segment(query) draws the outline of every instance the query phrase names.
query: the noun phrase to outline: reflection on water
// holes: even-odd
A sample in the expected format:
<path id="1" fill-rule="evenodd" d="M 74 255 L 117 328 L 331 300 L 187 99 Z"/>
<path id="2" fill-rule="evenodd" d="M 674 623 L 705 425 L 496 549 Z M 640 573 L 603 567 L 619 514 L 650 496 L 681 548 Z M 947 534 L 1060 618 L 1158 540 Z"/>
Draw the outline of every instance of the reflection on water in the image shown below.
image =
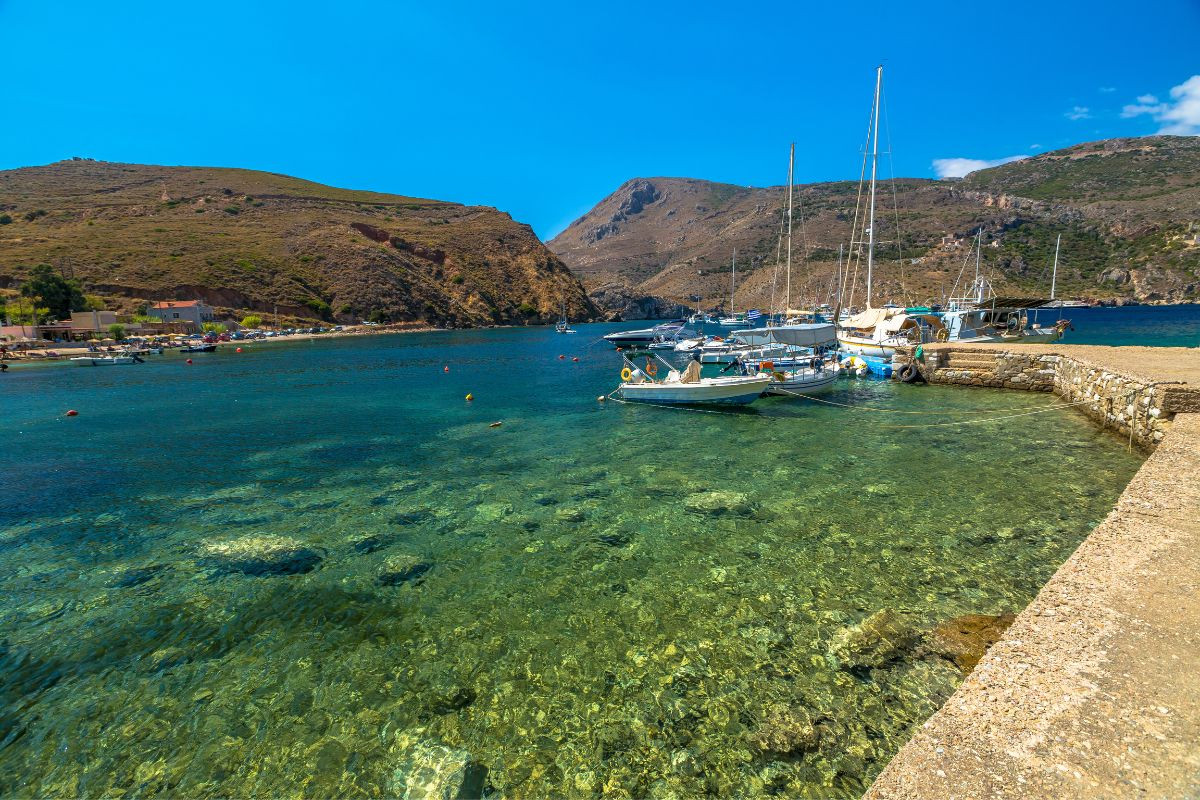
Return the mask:
<path id="1" fill-rule="evenodd" d="M 228 352 L 109 370 L 32 370 L 4 376 L 0 436 L 14 447 L 0 519 L 0 793 L 62 796 L 126 794 L 380 796 L 454 780 L 505 796 L 855 796 L 962 678 L 954 664 L 931 649 L 923 632 L 950 617 L 1017 611 L 1105 513 L 1139 462 L 1071 410 L 961 427 L 905 427 L 1054 402 L 1049 396 L 844 381 L 828 400 L 927 414 L 871 413 L 789 399 L 762 401 L 747 415 L 700 414 L 596 402 L 615 382 L 619 359 L 592 341 L 602 326 L 585 326 L 569 343 L 545 330 L 431 334 L 253 347 L 241 356 Z"/>

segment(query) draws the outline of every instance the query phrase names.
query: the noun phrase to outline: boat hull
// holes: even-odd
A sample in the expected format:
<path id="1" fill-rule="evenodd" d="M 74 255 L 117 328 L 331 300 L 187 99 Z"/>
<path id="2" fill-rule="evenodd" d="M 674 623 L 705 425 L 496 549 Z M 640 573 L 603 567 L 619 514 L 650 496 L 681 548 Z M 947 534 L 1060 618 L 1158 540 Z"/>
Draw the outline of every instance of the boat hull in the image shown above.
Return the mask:
<path id="1" fill-rule="evenodd" d="M 728 404 L 737 405 L 749 403 L 760 397 L 771 381 L 770 375 L 742 378 L 710 378 L 694 384 L 672 383 L 623 383 L 620 387 L 621 397 L 627 401 L 675 405 Z"/>
<path id="2" fill-rule="evenodd" d="M 829 391 L 837 380 L 838 372 L 835 368 L 819 372 L 811 370 L 806 370 L 798 372 L 784 372 L 785 380 L 772 380 L 767 389 L 767 394 L 780 396 L 811 395 L 819 394 Z"/>

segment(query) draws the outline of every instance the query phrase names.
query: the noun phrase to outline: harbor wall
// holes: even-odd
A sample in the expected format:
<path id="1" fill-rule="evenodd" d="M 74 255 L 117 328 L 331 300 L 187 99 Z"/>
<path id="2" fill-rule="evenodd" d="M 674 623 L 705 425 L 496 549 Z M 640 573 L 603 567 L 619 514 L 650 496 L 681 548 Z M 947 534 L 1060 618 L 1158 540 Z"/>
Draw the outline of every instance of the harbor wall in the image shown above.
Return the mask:
<path id="1" fill-rule="evenodd" d="M 1152 448 L 1162 441 L 1176 412 L 1200 411 L 1200 393 L 1180 377 L 1144 374 L 1135 360 L 1123 358 L 1124 363 L 1113 363 L 1112 354 L 1105 351 L 1125 349 L 1075 346 L 1038 346 L 969 345 L 926 345 L 918 364 L 924 378 L 931 384 L 963 385 L 1052 392 L 1103 426 L 1128 436 L 1142 448 Z M 904 355 L 911 361 L 916 355 L 910 349 Z"/>
<path id="2" fill-rule="evenodd" d="M 1152 451 L 1107 517 L 1063 564 L 945 704 L 919 728 L 866 792 L 866 800 L 965 800 L 969 798 L 1157 798 L 1200 797 L 1200 575 L 1200 412 L 1200 388 L 1200 350 L 1181 348 L 1126 348 L 1050 345 L 1016 347 L 936 345 L 925 349 L 922 372 L 931 383 L 986 386 L 1055 392 L 1106 427 L 1119 429 Z"/>

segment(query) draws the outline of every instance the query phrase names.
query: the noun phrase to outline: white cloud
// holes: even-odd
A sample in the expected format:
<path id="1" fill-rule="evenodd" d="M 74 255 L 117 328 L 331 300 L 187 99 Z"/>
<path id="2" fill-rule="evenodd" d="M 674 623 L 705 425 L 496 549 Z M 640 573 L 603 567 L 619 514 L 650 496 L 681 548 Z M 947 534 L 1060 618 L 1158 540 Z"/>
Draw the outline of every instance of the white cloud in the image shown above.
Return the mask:
<path id="1" fill-rule="evenodd" d="M 1136 103 L 1127 105 L 1123 108 L 1121 116 L 1127 118 L 1145 114 L 1153 117 L 1161 126 L 1157 133 L 1172 135 L 1200 135 L 1200 75 L 1194 75 L 1181 84 L 1170 89 L 1170 101 L 1161 103 L 1155 95 L 1147 94 L 1138 97 Z"/>
<path id="2" fill-rule="evenodd" d="M 1087 107 L 1075 105 L 1071 111 L 1065 113 L 1066 117 L 1071 120 L 1077 120 L 1088 119 L 1091 117 L 1089 108 Z"/>
<path id="3" fill-rule="evenodd" d="M 962 177 L 971 172 L 1013 162 L 1027 158 L 1024 154 L 996 159 L 946 158 L 934 159 L 932 166 L 938 178 Z"/>
<path id="4" fill-rule="evenodd" d="M 1031 150 L 1037 150 L 1042 149 L 1043 145 L 1042 146 L 1040 143 L 1031 144 L 1029 148 Z"/>

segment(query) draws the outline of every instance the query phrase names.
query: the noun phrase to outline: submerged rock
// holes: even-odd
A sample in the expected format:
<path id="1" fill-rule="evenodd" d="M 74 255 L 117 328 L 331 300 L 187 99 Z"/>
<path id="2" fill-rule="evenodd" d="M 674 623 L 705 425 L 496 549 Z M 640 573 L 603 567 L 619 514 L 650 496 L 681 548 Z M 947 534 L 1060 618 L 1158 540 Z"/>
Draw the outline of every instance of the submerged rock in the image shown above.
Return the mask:
<path id="1" fill-rule="evenodd" d="M 167 569 L 166 565 L 151 565 L 149 566 L 129 569 L 121 573 L 110 582 L 109 586 L 115 588 L 132 588 L 144 584 L 151 580 L 160 572 Z"/>
<path id="2" fill-rule="evenodd" d="M 401 763 L 392 776 L 390 794 L 405 800 L 466 800 L 484 796 L 488 770 L 473 759 L 470 753 L 425 741 L 418 741 L 403 751 Z"/>
<path id="3" fill-rule="evenodd" d="M 204 543 L 201 547 L 202 562 L 223 572 L 236 572 L 251 575 L 273 575 L 306 573 L 314 569 L 321 560 L 321 555 L 316 551 L 289 537 L 270 535 L 246 537 L 229 541 Z"/>
<path id="4" fill-rule="evenodd" d="M 1003 634 L 1016 618 L 1014 614 L 992 615 L 966 614 L 941 623 L 926 635 L 925 644 L 928 650 L 951 661 L 965 674 L 970 672 L 986 652 Z"/>
<path id="5" fill-rule="evenodd" d="M 829 651 L 842 669 L 880 667 L 896 659 L 917 642 L 918 636 L 914 628 L 898 612 L 883 608 L 856 624 L 842 629 L 833 638 Z"/>
<path id="6" fill-rule="evenodd" d="M 380 584 L 387 586 L 395 586 L 410 581 L 420 581 L 425 573 L 432 569 L 432 564 L 426 562 L 413 554 L 396 554 L 386 559 L 378 574 L 377 579 Z"/>
<path id="7" fill-rule="evenodd" d="M 354 541 L 352 546 L 355 553 L 362 555 L 373 553 L 387 545 L 387 540 L 380 536 L 376 535 L 365 536 Z"/>
<path id="8" fill-rule="evenodd" d="M 696 513 L 712 515 L 733 514 L 748 515 L 754 512 L 753 505 L 745 493 L 723 490 L 715 490 L 691 494 L 684 500 L 684 504 L 687 509 Z"/>
<path id="9" fill-rule="evenodd" d="M 805 708 L 784 703 L 775 703 L 768 708 L 762 720 L 751 733 L 750 742 L 761 751 L 785 754 L 814 749 L 817 742 L 817 734 L 810 716 Z"/>

